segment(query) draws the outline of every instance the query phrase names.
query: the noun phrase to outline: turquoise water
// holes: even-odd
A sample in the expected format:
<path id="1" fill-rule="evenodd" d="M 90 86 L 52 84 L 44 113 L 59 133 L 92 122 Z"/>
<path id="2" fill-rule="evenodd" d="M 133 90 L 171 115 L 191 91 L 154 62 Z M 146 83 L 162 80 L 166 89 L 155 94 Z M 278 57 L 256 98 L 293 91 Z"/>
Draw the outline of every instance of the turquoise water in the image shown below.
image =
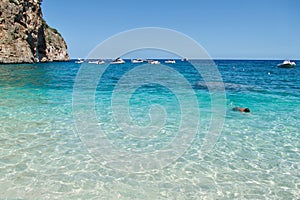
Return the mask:
<path id="1" fill-rule="evenodd" d="M 153 170 L 135 173 L 108 166 L 92 154 L 84 138 L 77 131 L 73 113 L 74 105 L 74 85 L 80 65 L 73 62 L 36 64 L 0 65 L 0 181 L 0 199 L 72 199 L 76 198 L 93 199 L 235 199 L 300 199 L 300 68 L 284 69 L 275 66 L 282 61 L 261 61 L 217 60 L 216 63 L 223 78 L 226 94 L 225 108 L 226 114 L 222 130 L 213 147 L 204 157 L 199 157 L 205 136 L 208 132 L 212 115 L 211 104 L 212 98 L 202 78 L 193 67 L 186 63 L 178 61 L 176 65 L 167 65 L 177 71 L 188 81 L 190 88 L 174 82 L 170 74 L 163 71 L 157 71 L 167 84 L 177 84 L 178 91 L 185 101 L 192 104 L 185 91 L 192 87 L 199 105 L 199 130 L 181 155 L 167 165 Z M 182 112 L 180 98 L 169 89 L 158 84 L 147 84 L 136 88 L 128 100 L 132 122 L 129 128 L 151 124 L 149 110 L 152 105 L 160 105 L 158 112 L 165 116 L 163 128 L 154 131 L 145 136 L 127 134 L 120 129 L 114 118 L 122 108 L 112 103 L 113 93 L 117 84 L 126 73 L 139 65 L 127 64 L 108 67 L 94 92 L 95 96 L 95 106 L 94 113 L 102 130 L 117 149 L 122 149 L 135 155 L 157 151 L 173 139 L 178 131 Z M 231 111 L 234 106 L 249 107 L 251 111 L 250 115 Z M 81 117 L 88 123 L 89 115 L 85 111 L 86 102 L 82 99 Z M 134 83 L 146 74 L 137 72 L 133 81 L 124 84 L 122 88 Z M 93 91 L 86 87 L 82 91 L 83 96 Z M 105 66 L 89 64 L 93 68 L 101 70 Z M 110 152 L 102 150 L 110 159 Z M 193 131 L 191 125 L 187 131 Z"/>

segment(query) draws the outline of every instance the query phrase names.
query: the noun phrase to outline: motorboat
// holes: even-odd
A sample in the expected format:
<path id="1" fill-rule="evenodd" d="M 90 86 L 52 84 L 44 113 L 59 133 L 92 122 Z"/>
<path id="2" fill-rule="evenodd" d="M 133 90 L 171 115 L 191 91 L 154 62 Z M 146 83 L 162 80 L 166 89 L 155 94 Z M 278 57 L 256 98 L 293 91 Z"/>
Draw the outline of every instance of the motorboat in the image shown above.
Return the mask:
<path id="1" fill-rule="evenodd" d="M 142 59 L 135 59 L 131 60 L 131 63 L 143 63 L 145 61 Z"/>
<path id="2" fill-rule="evenodd" d="M 103 60 L 99 60 L 99 62 L 98 60 L 96 64 L 105 64 L 105 61 Z"/>
<path id="3" fill-rule="evenodd" d="M 289 61 L 291 60 L 285 60 L 285 61 L 277 65 L 279 68 L 292 68 L 296 66 L 296 63 L 294 62 Z"/>
<path id="4" fill-rule="evenodd" d="M 149 60 L 148 63 L 151 64 L 160 64 L 160 62 L 155 60 Z"/>
<path id="5" fill-rule="evenodd" d="M 87 63 L 92 64 L 104 64 L 106 62 L 102 60 L 95 60 L 97 61 L 93 60 L 95 61 L 90 61 Z"/>
<path id="6" fill-rule="evenodd" d="M 177 62 L 174 60 L 166 60 L 165 63 L 168 64 L 175 64 Z"/>
<path id="7" fill-rule="evenodd" d="M 118 58 L 111 62 L 111 64 L 123 64 L 126 62 L 124 60 L 119 57 L 120 58 Z"/>
<path id="8" fill-rule="evenodd" d="M 85 61 L 81 59 L 77 59 L 79 60 L 75 61 L 76 64 L 80 64 L 84 62 Z"/>

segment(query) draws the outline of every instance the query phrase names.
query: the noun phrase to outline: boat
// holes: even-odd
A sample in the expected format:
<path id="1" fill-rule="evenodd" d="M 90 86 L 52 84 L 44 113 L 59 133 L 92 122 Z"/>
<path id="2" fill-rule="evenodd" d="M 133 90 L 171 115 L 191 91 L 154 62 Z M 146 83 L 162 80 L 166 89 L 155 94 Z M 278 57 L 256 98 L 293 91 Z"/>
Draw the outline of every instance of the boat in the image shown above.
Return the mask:
<path id="1" fill-rule="evenodd" d="M 85 61 L 81 59 L 77 59 L 79 60 L 75 61 L 76 64 L 80 64 L 84 62 Z"/>
<path id="2" fill-rule="evenodd" d="M 134 59 L 130 61 L 132 62 L 130 63 L 143 63 L 145 61 L 141 59 Z"/>
<path id="3" fill-rule="evenodd" d="M 87 63 L 92 64 L 104 64 L 106 62 L 102 60 L 97 60 L 95 61 L 90 61 Z"/>
<path id="4" fill-rule="evenodd" d="M 99 62 L 98 60 L 96 64 L 105 64 L 105 61 L 103 60 L 99 60 Z"/>
<path id="5" fill-rule="evenodd" d="M 126 62 L 124 60 L 119 57 L 120 58 L 118 58 L 111 62 L 111 64 L 123 64 Z"/>
<path id="6" fill-rule="evenodd" d="M 177 62 L 174 60 L 166 60 L 165 63 L 168 64 L 175 64 Z"/>
<path id="7" fill-rule="evenodd" d="M 151 64 L 160 64 L 160 62 L 159 61 L 149 60 L 148 63 Z"/>
<path id="8" fill-rule="evenodd" d="M 291 60 L 285 60 L 285 61 L 277 65 L 279 68 L 292 68 L 296 66 L 296 63 L 294 62 L 289 61 Z"/>

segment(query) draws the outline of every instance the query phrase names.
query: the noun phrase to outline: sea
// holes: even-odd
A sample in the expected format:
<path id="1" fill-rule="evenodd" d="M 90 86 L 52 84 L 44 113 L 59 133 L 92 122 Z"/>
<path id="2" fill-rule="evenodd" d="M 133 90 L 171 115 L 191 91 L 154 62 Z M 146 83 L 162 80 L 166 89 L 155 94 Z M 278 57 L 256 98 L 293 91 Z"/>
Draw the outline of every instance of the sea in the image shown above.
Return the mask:
<path id="1" fill-rule="evenodd" d="M 127 59 L 125 64 L 107 64 L 99 65 L 87 62 L 79 64 L 72 60 L 68 62 L 62 62 L 27 64 L 12 64 L 0 65 L 0 199 L 296 199 L 300 198 L 300 61 L 296 61 L 297 67 L 289 69 L 276 67 L 283 60 L 215 60 L 209 64 L 199 61 L 191 62 L 176 60 L 175 64 L 166 64 L 162 59 L 160 65 L 151 65 L 144 63 L 134 64 Z M 235 107 L 250 108 L 250 113 L 234 111 Z"/>

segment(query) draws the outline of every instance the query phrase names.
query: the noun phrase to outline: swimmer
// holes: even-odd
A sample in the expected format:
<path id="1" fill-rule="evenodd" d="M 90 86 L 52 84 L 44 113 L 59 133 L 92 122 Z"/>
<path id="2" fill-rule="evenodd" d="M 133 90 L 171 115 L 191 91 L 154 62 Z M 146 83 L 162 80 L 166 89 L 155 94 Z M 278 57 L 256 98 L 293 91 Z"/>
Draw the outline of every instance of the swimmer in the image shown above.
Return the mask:
<path id="1" fill-rule="evenodd" d="M 231 110 L 235 111 L 246 112 L 250 112 L 250 110 L 251 109 L 247 108 L 236 107 Z"/>

